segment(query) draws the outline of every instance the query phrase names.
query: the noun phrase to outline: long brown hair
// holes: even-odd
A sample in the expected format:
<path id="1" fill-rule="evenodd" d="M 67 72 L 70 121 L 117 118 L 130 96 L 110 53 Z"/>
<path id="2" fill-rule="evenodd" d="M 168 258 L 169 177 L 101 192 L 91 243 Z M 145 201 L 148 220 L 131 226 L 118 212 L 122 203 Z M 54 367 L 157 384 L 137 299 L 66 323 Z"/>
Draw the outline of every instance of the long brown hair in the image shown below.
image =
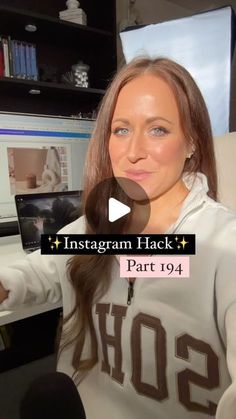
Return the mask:
<path id="1" fill-rule="evenodd" d="M 107 178 L 113 177 L 112 169 L 108 149 L 108 143 L 110 135 L 111 122 L 119 93 L 123 86 L 144 73 L 150 73 L 166 81 L 172 89 L 179 109 L 181 127 L 185 137 L 194 147 L 195 151 L 192 157 L 186 160 L 184 171 L 192 173 L 201 172 L 205 174 L 208 180 L 209 190 L 209 196 L 217 200 L 217 184 L 216 169 L 211 128 L 208 112 L 202 94 L 190 74 L 180 65 L 166 58 L 151 59 L 147 58 L 138 58 L 124 66 L 117 74 L 110 85 L 102 101 L 88 152 L 85 166 L 84 179 L 83 208 L 88 217 L 90 209 L 86 205 L 89 193 L 100 182 Z M 71 258 L 68 266 L 71 282 L 75 292 L 76 302 L 73 312 L 64 319 L 61 349 L 62 351 L 67 345 L 74 344 L 72 364 L 75 370 L 75 378 L 80 380 L 80 374 L 87 371 L 94 366 L 97 361 L 97 342 L 92 317 L 92 307 L 109 289 L 113 257 L 106 255 L 81 255 Z M 106 203 L 111 195 L 113 186 L 105 186 L 102 198 L 97 196 L 97 214 L 99 221 L 98 230 L 93 232 L 85 218 L 85 233 L 102 233 L 103 221 L 106 217 Z M 81 356 L 85 341 L 85 337 L 89 331 L 91 339 L 91 358 L 81 361 Z M 120 233 L 123 227 L 122 222 L 120 226 Z M 112 234 L 112 222 L 110 232 Z"/>

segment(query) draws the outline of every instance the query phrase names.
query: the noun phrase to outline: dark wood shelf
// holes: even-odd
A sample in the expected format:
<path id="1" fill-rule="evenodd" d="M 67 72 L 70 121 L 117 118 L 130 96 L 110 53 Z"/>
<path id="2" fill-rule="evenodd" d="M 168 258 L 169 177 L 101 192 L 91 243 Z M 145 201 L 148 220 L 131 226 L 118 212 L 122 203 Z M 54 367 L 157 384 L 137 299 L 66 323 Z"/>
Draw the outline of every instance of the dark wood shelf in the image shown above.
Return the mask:
<path id="1" fill-rule="evenodd" d="M 8 112 L 41 113 L 68 116 L 77 114 L 81 112 L 87 113 L 96 109 L 108 85 L 116 70 L 116 16 L 115 0 L 105 0 L 101 8 L 100 0 L 80 0 L 81 7 L 87 15 L 88 25 L 81 25 L 59 19 L 59 11 L 66 8 L 64 0 L 50 0 L 46 2 L 35 2 L 35 0 L 0 0 L 0 35 L 24 42 L 35 44 L 37 64 L 40 81 L 27 80 L 8 77 L 0 77 L 0 110 Z M 61 82 L 64 74 L 71 71 L 72 66 L 80 61 L 86 63 L 89 67 L 89 78 L 90 88 L 82 88 Z M 25 31 L 25 26 L 30 24 L 35 25 L 38 29 L 34 32 Z M 31 89 L 40 90 L 40 94 L 29 94 Z"/>
<path id="2" fill-rule="evenodd" d="M 62 309 L 59 308 L 14 322 L 9 325 L 6 325 L 6 332 L 9 332 L 9 347 L 0 351 L 0 373 L 20 366 L 44 357 L 54 353 L 56 349 L 56 339 L 57 329 L 61 316 Z"/>
<path id="3" fill-rule="evenodd" d="M 0 222 L 0 237 L 2 237 L 14 235 L 20 234 L 19 231 L 18 222 L 16 221 L 9 221 L 7 222 Z"/>
<path id="4" fill-rule="evenodd" d="M 5 91 L 9 93 L 16 95 L 17 93 L 27 95 L 33 96 L 50 95 L 50 96 L 57 95 L 69 95 L 80 96 L 91 95 L 99 97 L 103 96 L 105 92 L 103 89 L 76 87 L 68 84 L 48 82 L 37 81 L 24 79 L 20 79 L 7 77 L 0 77 L 0 91 L 3 92 Z M 38 95 L 33 95 L 29 93 L 31 89 L 40 90 L 41 93 Z"/>
<path id="5" fill-rule="evenodd" d="M 90 112 L 95 109 L 96 109 L 105 91 L 101 89 L 76 87 L 65 84 L 19 79 L 4 77 L 0 77 L 0 90 L 1 96 L 0 103 L 5 104 L 0 109 L 7 112 L 18 112 L 33 113 L 67 116 L 78 113 L 82 109 L 86 112 Z M 32 89 L 40 90 L 40 94 L 31 94 L 28 92 Z"/>
<path id="6" fill-rule="evenodd" d="M 55 44 L 62 43 L 64 44 L 69 42 L 70 45 L 78 43 L 91 41 L 97 43 L 105 40 L 112 41 L 113 37 L 113 34 L 107 31 L 85 25 L 77 24 L 37 13 L 33 13 L 29 11 L 0 6 L 0 31 L 2 35 L 9 35 L 9 31 L 11 33 L 11 37 L 22 40 L 26 40 L 30 42 L 37 42 L 37 40 Z M 29 32 L 24 29 L 27 24 L 34 24 L 38 29 L 34 32 Z"/>

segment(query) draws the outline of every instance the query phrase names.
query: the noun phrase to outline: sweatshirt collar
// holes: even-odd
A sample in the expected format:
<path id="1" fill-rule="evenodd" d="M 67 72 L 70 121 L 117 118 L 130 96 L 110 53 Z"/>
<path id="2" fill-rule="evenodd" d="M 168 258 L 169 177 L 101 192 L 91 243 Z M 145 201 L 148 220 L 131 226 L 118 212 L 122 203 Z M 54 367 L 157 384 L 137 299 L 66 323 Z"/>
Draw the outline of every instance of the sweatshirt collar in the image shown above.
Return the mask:
<path id="1" fill-rule="evenodd" d="M 197 204 L 207 200 L 208 198 L 207 192 L 209 191 L 208 183 L 206 175 L 200 172 L 198 172 L 194 174 L 188 173 L 184 173 L 182 177 L 183 180 L 186 186 L 189 190 L 190 191 L 186 198 L 182 207 L 182 211 L 183 210 L 191 205 L 191 207 Z"/>
<path id="2" fill-rule="evenodd" d="M 178 218 L 174 224 L 172 224 L 166 233 L 170 234 L 176 230 L 182 223 L 187 217 L 190 213 L 194 211 L 199 207 L 206 201 L 209 199 L 207 193 L 209 189 L 208 185 L 207 178 L 204 174 L 200 172 L 194 173 L 189 173 L 185 172 L 182 177 L 183 180 L 186 186 L 189 190 L 189 194 L 187 196 L 184 201 Z"/>

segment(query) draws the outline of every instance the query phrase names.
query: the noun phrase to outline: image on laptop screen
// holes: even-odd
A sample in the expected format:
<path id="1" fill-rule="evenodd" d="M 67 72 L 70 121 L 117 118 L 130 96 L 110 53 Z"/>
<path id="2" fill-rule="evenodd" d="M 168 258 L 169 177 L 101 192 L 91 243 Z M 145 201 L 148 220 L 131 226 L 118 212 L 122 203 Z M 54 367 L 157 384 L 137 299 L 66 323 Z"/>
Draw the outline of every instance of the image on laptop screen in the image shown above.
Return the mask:
<path id="1" fill-rule="evenodd" d="M 75 220 L 82 215 L 81 204 L 81 199 L 82 191 L 67 191 L 65 192 L 59 192 L 15 195 L 15 201 L 22 244 L 24 251 L 32 251 L 38 249 L 40 246 L 40 240 L 41 234 L 56 234 L 61 228 Z"/>

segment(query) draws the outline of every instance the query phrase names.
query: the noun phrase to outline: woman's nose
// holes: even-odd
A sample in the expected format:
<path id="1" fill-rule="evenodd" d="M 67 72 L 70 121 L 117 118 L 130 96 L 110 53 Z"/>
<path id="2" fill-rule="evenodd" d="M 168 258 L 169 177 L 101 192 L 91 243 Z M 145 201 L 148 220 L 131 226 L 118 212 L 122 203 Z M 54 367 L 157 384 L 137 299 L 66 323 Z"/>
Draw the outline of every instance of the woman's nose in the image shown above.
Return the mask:
<path id="1" fill-rule="evenodd" d="M 133 133 L 129 141 L 129 144 L 127 152 L 127 158 L 132 162 L 134 162 L 140 159 L 145 159 L 147 156 L 147 152 L 145 144 L 145 140 L 144 136 L 140 133 Z"/>

